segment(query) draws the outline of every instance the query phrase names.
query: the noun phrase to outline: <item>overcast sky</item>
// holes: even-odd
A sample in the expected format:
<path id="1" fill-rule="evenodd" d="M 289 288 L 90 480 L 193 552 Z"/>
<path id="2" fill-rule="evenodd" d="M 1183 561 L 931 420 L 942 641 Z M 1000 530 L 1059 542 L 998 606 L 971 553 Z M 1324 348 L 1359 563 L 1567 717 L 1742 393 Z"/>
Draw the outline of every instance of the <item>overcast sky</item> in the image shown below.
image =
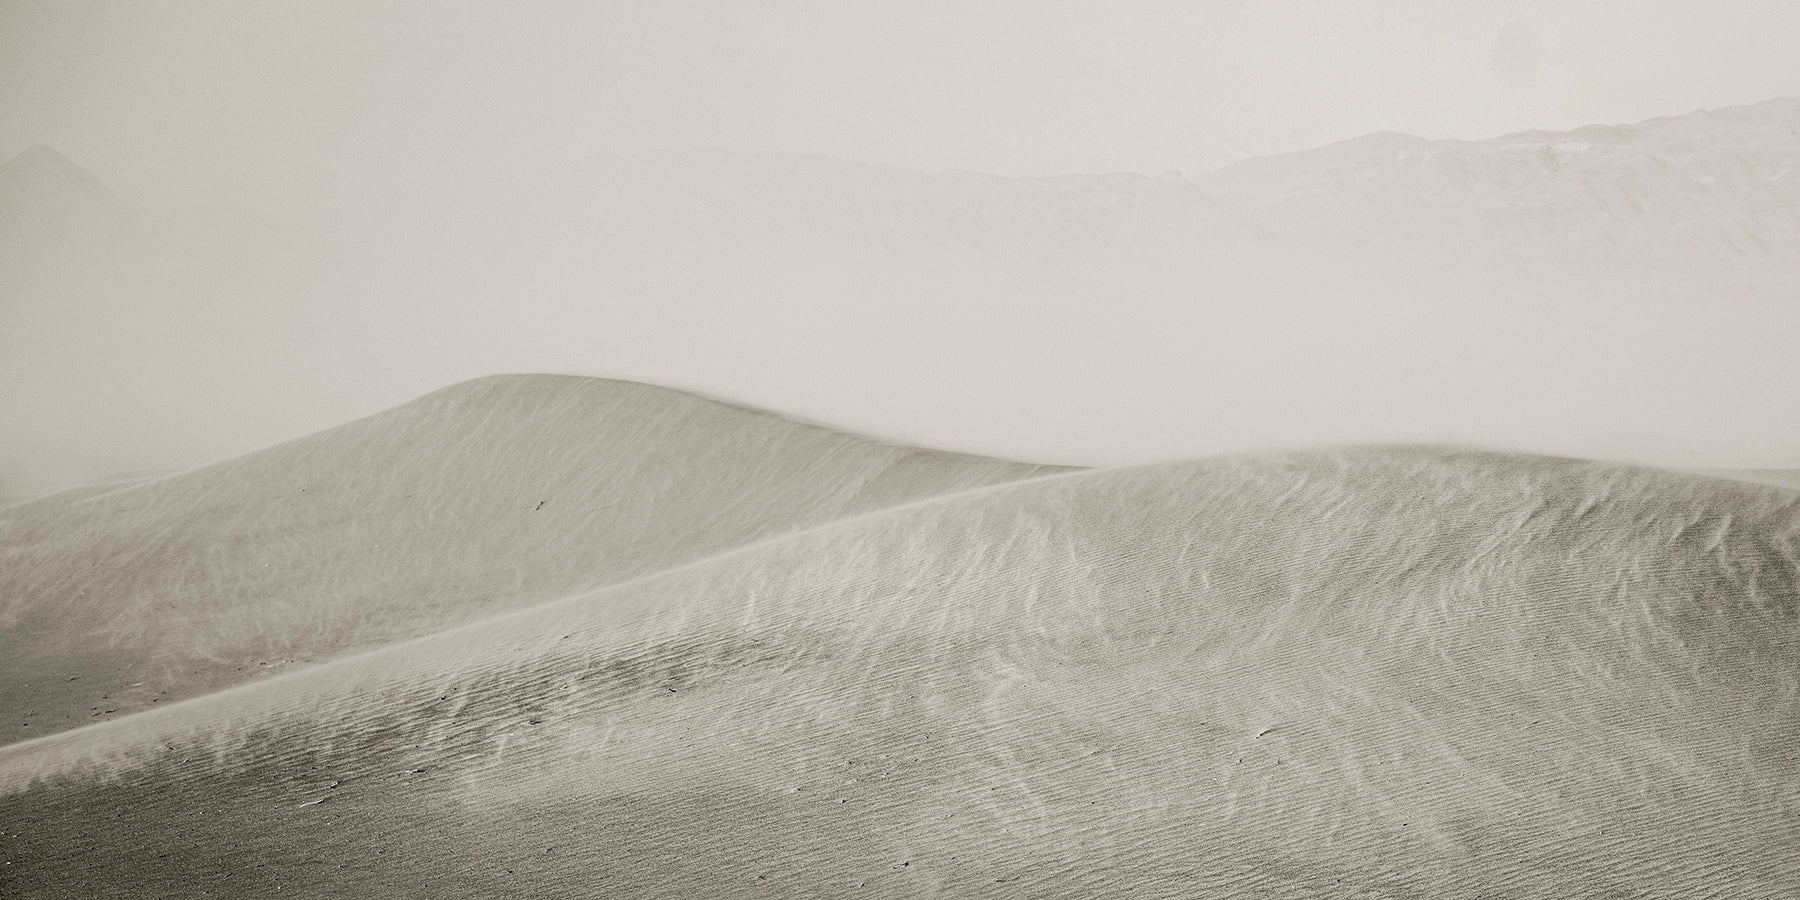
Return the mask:
<path id="1" fill-rule="evenodd" d="M 1298 150 L 1385 129 L 1444 139 L 1625 122 L 1800 94 L 1800 4 L 1790 0 L 1360 0 L 1109 0 L 1075 5 L 1037 0 L 493 3 L 0 1 L 0 159 L 45 143 L 99 175 L 162 222 L 183 221 L 176 208 L 224 201 L 219 234 L 256 248 L 255 218 L 298 226 L 268 231 L 321 238 L 319 255 L 275 264 L 166 253 L 82 260 L 58 289 L 0 298 L 0 496 L 51 490 L 123 470 L 189 468 L 332 425 L 460 380 L 499 371 L 572 371 L 689 387 L 901 440 L 1040 460 L 1107 462 L 1345 440 L 1450 440 L 1583 453 L 1613 452 L 1594 435 L 1624 434 L 1664 455 L 1701 439 L 1792 448 L 1790 418 L 1767 416 L 1792 380 L 1793 304 L 1754 305 L 1708 284 L 1689 307 L 1563 303 L 1541 291 L 1501 292 L 1455 265 L 1354 291 L 1308 256 L 1190 284 L 1156 266 L 1094 270 L 1112 294 L 1030 271 L 863 271 L 828 238 L 800 229 L 812 256 L 729 255 L 732 241 L 692 251 L 632 218 L 614 244 L 492 225 L 491 207 L 443 208 L 585 168 L 567 164 L 599 154 L 681 147 L 803 152 L 930 171 L 955 167 L 1015 176 L 1124 171 L 1195 174 L 1251 156 Z M 879 259 L 938 259 L 945 247 L 880 247 Z M 1021 243 L 1062 230 L 1022 220 Z M 620 256 L 612 267 L 595 264 L 596 245 Z"/>
<path id="2" fill-rule="evenodd" d="M 1726 0 L 1704 4 L 1663 0 L 1426 0 L 999 2 L 635 2 L 579 3 L 219 2 L 102 3 L 8 1 L 0 9 L 0 155 L 45 142 L 146 199 L 218 194 L 273 214 L 307 217 L 375 192 L 438 194 L 585 154 L 678 146 L 809 152 L 930 170 L 956 167 L 1019 175 L 1118 170 L 1197 173 L 1247 156 L 1294 150 L 1385 128 L 1432 137 L 1483 137 L 1516 130 L 1626 121 L 1800 93 L 1792 39 L 1800 33 L 1800 5 L 1787 0 Z"/>

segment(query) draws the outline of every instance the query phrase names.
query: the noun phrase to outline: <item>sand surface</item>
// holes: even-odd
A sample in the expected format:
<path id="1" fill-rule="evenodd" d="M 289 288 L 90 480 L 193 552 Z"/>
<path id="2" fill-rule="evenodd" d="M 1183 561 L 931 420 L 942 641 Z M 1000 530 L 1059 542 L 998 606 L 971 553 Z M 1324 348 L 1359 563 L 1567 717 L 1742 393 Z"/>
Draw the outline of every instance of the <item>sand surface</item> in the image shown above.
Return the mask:
<path id="1" fill-rule="evenodd" d="M 151 482 L 80 489 L 0 510 L 0 680 L 0 742 L 31 738 L 418 635 L 706 556 L 750 541 L 913 499 L 1061 470 L 891 445 L 671 390 L 597 378 L 510 375 L 460 384 L 388 412 L 222 464 Z"/>
<path id="2" fill-rule="evenodd" d="M 1575 460 L 1431 448 L 1373 446 L 1053 473 L 967 459 L 878 502 L 783 500 L 819 512 L 755 525 L 678 508 L 685 530 L 644 502 L 634 521 L 681 533 L 578 588 L 566 574 L 500 604 L 460 606 L 408 634 L 361 624 L 389 613 L 373 598 L 320 610 L 359 640 L 334 643 L 335 657 L 112 720 L 0 746 L 0 893 L 7 896 L 678 897 L 796 896 L 1497 897 L 1794 897 L 1800 881 L 1800 493 L 1779 486 Z M 570 551 L 548 530 L 433 558 L 438 566 L 547 566 Z M 815 491 L 821 464 L 784 448 L 769 491 Z M 683 451 L 695 471 L 719 471 L 727 456 L 702 419 Z M 42 543 L 62 533 L 58 513 L 27 522 Z M 739 411 L 780 432 L 794 423 Z M 582 535 L 604 557 L 604 530 Z"/>

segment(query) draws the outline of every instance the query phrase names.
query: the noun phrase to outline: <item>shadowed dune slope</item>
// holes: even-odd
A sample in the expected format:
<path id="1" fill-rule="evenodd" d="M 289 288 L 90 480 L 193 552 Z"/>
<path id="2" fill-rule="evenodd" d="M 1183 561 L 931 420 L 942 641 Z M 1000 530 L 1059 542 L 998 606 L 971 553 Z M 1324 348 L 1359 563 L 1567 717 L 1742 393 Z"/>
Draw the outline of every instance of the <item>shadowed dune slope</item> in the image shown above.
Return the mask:
<path id="1" fill-rule="evenodd" d="M 1800 560 L 1800 494 L 1775 487 L 1580 461 L 1430 449 L 1372 448 L 1089 471 L 989 488 L 856 517 L 382 650 L 0 750 L 7 896 L 230 895 L 450 897 L 966 896 L 1663 898 L 1795 896 L 1800 890 Z"/>
<path id="2" fill-rule="evenodd" d="M 271 669 L 377 646 L 673 565 L 783 532 L 922 497 L 1059 470 L 882 443 L 668 389 L 606 379 L 535 375 L 499 376 L 457 385 L 390 411 L 228 462 L 162 480 L 101 491 L 74 491 L 0 511 L 0 741 L 20 740 L 241 682 Z"/>

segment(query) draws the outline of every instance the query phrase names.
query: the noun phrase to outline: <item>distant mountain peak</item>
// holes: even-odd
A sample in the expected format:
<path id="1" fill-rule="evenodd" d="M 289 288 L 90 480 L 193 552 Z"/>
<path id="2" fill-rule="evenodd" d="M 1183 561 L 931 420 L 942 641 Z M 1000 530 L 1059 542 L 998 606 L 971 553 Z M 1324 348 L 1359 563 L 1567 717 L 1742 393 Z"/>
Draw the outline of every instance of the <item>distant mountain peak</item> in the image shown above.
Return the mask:
<path id="1" fill-rule="evenodd" d="M 11 165 L 51 165 L 74 169 L 78 167 L 59 151 L 45 144 L 33 144 L 18 153 L 6 164 Z"/>
<path id="2" fill-rule="evenodd" d="M 131 228 L 136 217 L 132 207 L 99 178 L 50 146 L 34 144 L 0 165 L 0 259 L 16 259 L 28 263 L 98 239 L 111 240 Z"/>
<path id="3" fill-rule="evenodd" d="M 0 202 L 13 202 L 25 195 L 44 197 L 79 195 L 86 197 L 90 203 L 98 203 L 122 209 L 127 205 L 102 179 L 72 161 L 59 151 L 46 145 L 34 144 L 0 165 Z"/>
<path id="4" fill-rule="evenodd" d="M 0 172 L 9 177 L 41 181 L 52 180 L 81 185 L 88 190 L 116 197 L 112 190 L 97 176 L 73 162 L 64 154 L 52 147 L 41 144 L 33 144 L 17 154 L 11 159 L 0 165 Z"/>

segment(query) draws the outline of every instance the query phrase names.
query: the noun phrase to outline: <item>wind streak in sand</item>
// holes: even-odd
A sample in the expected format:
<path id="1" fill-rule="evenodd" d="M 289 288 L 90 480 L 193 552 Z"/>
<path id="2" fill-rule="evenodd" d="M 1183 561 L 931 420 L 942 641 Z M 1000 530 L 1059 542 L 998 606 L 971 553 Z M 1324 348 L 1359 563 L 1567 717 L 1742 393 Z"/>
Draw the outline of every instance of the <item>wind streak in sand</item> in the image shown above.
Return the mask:
<path id="1" fill-rule="evenodd" d="M 382 646 L 683 563 L 775 535 L 910 500 L 1063 469 L 893 445 L 672 390 L 595 378 L 504 375 L 459 385 L 370 418 L 195 472 L 97 495 L 65 494 L 0 511 L 0 685 L 0 740 L 25 739 L 197 695 L 282 669 Z"/>
<path id="2" fill-rule="evenodd" d="M 476 659 L 485 650 L 504 656 L 527 653 L 523 644 L 536 642 L 540 652 L 557 646 L 545 640 L 548 632 L 582 623 L 582 616 L 629 614 L 641 588 L 715 567 L 731 565 L 734 559 L 768 552 L 790 540 L 813 540 L 813 533 L 855 527 L 864 520 L 973 497 L 992 490 L 992 486 L 964 490 L 851 516 L 796 533 L 778 535 L 598 589 L 512 611 L 437 632 L 335 659 L 318 665 L 236 685 L 139 713 L 0 747 L 0 791 L 17 791 L 27 786 L 30 780 L 55 776 L 67 770 L 88 770 L 114 754 L 115 749 L 141 743 L 148 735 L 155 744 L 180 734 L 186 739 L 229 732 L 233 723 L 297 708 L 308 708 L 322 700 L 362 694 L 376 695 L 411 675 L 420 659 Z M 748 628 L 756 622 L 753 596 L 742 623 Z M 1021 480 L 1026 483 L 1064 477 L 1072 473 L 1056 473 Z M 503 651 L 496 648 L 509 642 L 522 644 Z M 558 642 L 573 638 L 574 632 L 557 637 Z M 29 770 L 29 778 L 16 777 Z"/>
<path id="3" fill-rule="evenodd" d="M 5 888 L 24 896 L 180 887 L 246 893 L 594 896 L 873 895 L 1256 896 L 1790 896 L 1798 885 L 1800 630 L 1796 625 L 1800 496 L 1778 488 L 1569 460 L 1396 447 L 1102 469 L 996 487 L 846 520 L 413 643 L 117 723 L 0 751 L 11 831 Z M 77 841 L 80 872 L 50 871 Z"/>

